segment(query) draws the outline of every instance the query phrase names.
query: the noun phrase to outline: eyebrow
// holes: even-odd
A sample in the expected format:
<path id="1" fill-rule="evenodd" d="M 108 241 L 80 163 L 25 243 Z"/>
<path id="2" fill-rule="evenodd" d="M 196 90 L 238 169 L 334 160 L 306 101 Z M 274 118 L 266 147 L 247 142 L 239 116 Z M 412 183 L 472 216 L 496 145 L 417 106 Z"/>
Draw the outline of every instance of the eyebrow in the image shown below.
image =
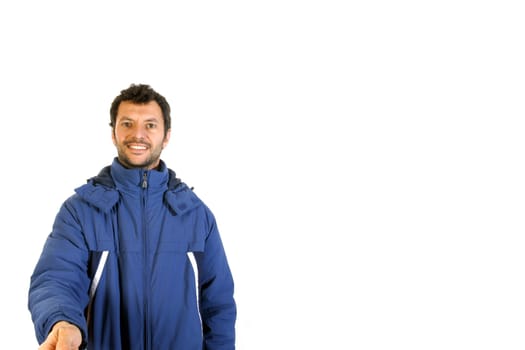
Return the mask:
<path id="1" fill-rule="evenodd" d="M 145 119 L 144 122 L 157 122 L 157 123 L 161 121 L 156 117 L 150 117 L 152 118 Z M 136 120 L 132 118 L 127 116 L 121 116 L 119 120 L 121 121 L 124 120 L 134 121 Z"/>

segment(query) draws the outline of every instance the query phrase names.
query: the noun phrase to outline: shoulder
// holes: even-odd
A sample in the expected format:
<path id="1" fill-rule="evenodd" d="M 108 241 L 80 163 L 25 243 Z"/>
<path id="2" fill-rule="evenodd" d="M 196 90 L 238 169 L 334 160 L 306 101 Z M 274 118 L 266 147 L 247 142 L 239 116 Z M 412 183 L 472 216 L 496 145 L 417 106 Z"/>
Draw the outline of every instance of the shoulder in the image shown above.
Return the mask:
<path id="1" fill-rule="evenodd" d="M 105 212 L 109 211 L 117 202 L 119 198 L 119 195 L 111 175 L 111 167 L 107 166 L 101 170 L 99 174 L 87 180 L 87 183 L 83 184 L 75 189 L 75 194 L 69 199 L 71 202 L 82 201 L 96 207 Z"/>
<path id="2" fill-rule="evenodd" d="M 183 215 L 192 211 L 199 209 L 207 209 L 203 202 L 187 184 L 181 181 L 175 187 L 168 190 L 165 194 L 165 200 L 168 205 L 173 212 L 177 215 Z"/>

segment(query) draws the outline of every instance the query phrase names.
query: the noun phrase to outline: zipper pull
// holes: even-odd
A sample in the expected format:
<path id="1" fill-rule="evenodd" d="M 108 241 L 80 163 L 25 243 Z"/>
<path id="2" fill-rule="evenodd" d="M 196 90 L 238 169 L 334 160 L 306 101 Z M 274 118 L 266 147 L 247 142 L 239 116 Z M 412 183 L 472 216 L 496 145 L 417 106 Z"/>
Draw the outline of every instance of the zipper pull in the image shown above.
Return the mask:
<path id="1" fill-rule="evenodd" d="M 147 180 L 147 171 L 145 171 L 143 175 L 142 186 L 143 189 L 146 189 L 148 187 Z"/>

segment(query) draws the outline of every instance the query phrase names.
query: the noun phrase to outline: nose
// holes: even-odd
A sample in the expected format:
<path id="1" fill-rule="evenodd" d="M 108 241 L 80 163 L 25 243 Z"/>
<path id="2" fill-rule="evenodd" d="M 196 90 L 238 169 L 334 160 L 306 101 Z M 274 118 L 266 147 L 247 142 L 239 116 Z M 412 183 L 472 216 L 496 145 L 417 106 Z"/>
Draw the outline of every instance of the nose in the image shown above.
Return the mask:
<path id="1" fill-rule="evenodd" d="M 135 126 L 132 131 L 133 136 L 138 139 L 144 139 L 146 135 L 146 130 L 145 126 L 138 124 L 140 125 L 135 125 Z"/>

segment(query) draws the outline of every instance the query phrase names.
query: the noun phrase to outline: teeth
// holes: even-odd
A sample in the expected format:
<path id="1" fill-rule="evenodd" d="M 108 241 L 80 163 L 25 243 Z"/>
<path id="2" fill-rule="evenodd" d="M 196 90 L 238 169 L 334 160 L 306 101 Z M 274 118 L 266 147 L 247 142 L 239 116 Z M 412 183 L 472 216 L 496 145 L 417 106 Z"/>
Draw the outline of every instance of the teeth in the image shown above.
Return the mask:
<path id="1" fill-rule="evenodd" d="M 130 148 L 139 150 L 143 150 L 147 148 L 145 146 L 141 146 L 131 145 Z"/>

